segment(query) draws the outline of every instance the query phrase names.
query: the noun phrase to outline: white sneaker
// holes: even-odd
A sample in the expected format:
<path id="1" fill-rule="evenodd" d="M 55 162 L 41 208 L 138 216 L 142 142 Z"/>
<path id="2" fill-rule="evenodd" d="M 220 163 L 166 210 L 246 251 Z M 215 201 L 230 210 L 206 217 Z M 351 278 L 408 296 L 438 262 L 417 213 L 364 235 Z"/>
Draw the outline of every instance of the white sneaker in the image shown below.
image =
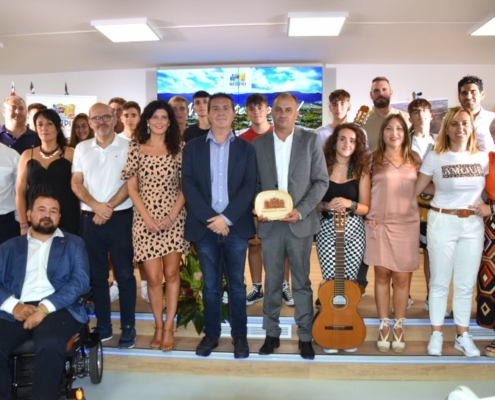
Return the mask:
<path id="1" fill-rule="evenodd" d="M 443 336 L 441 332 L 433 332 L 430 338 L 429 343 L 427 348 L 428 350 L 428 354 L 434 356 L 442 356 Z"/>
<path id="2" fill-rule="evenodd" d="M 336 349 L 323 348 L 323 351 L 327 354 L 334 354 L 338 353 L 338 350 Z M 357 351 L 357 348 L 351 348 L 349 349 L 344 349 L 344 352 L 351 353 L 353 353 Z"/>
<path id="3" fill-rule="evenodd" d="M 456 338 L 454 347 L 458 350 L 464 353 L 465 356 L 470 357 L 476 357 L 480 356 L 480 352 L 474 343 L 471 336 L 468 332 L 464 332 L 462 335 Z"/>
<path id="4" fill-rule="evenodd" d="M 141 297 L 148 303 L 150 303 L 150 301 L 147 288 L 147 281 L 142 281 L 141 284 Z"/>
<path id="5" fill-rule="evenodd" d="M 228 294 L 227 291 L 224 291 L 223 294 L 222 301 L 224 304 L 228 304 L 229 300 L 228 298 Z"/>
<path id="6" fill-rule="evenodd" d="M 407 305 L 406 310 L 409 310 L 412 306 L 414 303 L 413 299 L 409 296 Z M 394 307 L 391 308 L 391 313 L 394 314 Z"/>
<path id="7" fill-rule="evenodd" d="M 118 285 L 117 281 L 113 281 L 112 285 L 111 285 L 109 290 L 110 296 L 110 301 L 112 302 L 119 298 L 119 292 Z"/>

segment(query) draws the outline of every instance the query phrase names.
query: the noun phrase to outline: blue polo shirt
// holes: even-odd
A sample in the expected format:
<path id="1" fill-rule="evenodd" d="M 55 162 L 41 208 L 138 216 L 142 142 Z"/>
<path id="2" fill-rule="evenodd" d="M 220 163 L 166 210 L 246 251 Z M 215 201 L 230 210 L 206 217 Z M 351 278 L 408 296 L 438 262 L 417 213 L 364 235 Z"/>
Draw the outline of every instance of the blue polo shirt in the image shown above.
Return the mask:
<path id="1" fill-rule="evenodd" d="M 15 150 L 21 155 L 26 149 L 37 147 L 41 145 L 41 142 L 37 133 L 26 127 L 26 132 L 19 137 L 20 138 L 15 138 L 12 134 L 8 132 L 4 125 L 0 127 L 0 143 L 1 143 Z"/>

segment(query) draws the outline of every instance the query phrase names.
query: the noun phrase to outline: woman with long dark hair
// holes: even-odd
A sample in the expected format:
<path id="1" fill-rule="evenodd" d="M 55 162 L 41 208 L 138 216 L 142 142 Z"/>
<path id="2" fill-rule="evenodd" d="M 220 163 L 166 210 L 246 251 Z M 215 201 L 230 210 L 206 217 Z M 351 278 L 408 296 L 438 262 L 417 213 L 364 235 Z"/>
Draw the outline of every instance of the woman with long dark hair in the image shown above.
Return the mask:
<path id="1" fill-rule="evenodd" d="M 316 246 L 323 277 L 327 281 L 335 278 L 336 256 L 336 234 L 333 211 L 346 213 L 346 225 L 344 233 L 345 243 L 344 253 L 345 257 L 344 277 L 349 280 L 356 281 L 357 275 L 365 250 L 365 229 L 363 216 L 368 213 L 370 202 L 370 189 L 369 160 L 364 132 L 356 124 L 346 123 L 337 126 L 324 145 L 324 152 L 328 170 L 329 180 L 328 190 L 319 205 L 321 230 L 316 236 Z M 327 353 L 337 353 L 337 349 L 323 349 Z M 349 353 L 355 349 L 349 349 Z"/>
<path id="2" fill-rule="evenodd" d="M 61 217 L 60 228 L 70 233 L 79 234 L 80 207 L 79 201 L 71 189 L 72 163 L 74 150 L 67 146 L 67 140 L 62 130 L 62 122 L 57 112 L 51 109 L 46 109 L 38 112 L 34 117 L 34 121 L 38 135 L 41 141 L 41 146 L 25 150 L 21 156 L 19 163 L 16 187 L 16 205 L 20 220 L 21 234 L 27 233 L 29 226 L 27 220 L 27 213 L 28 205 L 37 193 L 51 193 L 59 200 L 61 207 Z"/>
<path id="3" fill-rule="evenodd" d="M 380 352 L 388 351 L 391 345 L 390 340 L 389 313 L 391 280 L 393 283 L 393 303 L 395 318 L 393 333 L 392 350 L 399 353 L 405 349 L 403 327 L 409 296 L 409 282 L 411 273 L 419 268 L 418 238 L 419 234 L 419 217 L 418 204 L 414 195 L 414 188 L 421 159 L 411 148 L 411 140 L 405 120 L 400 114 L 391 114 L 384 119 L 380 129 L 377 148 L 372 154 L 372 171 L 371 204 L 366 223 L 366 249 L 364 262 L 375 267 L 375 299 L 380 322 L 379 335 L 377 346 Z"/>
<path id="4" fill-rule="evenodd" d="M 89 118 L 87 114 L 83 113 L 78 113 L 75 117 L 72 122 L 71 133 L 68 146 L 74 148 L 75 148 L 78 143 L 85 140 L 94 138 L 94 133 L 93 129 L 89 126 Z"/>
<path id="5" fill-rule="evenodd" d="M 181 255 L 188 252 L 189 244 L 183 238 L 186 213 L 184 206 L 185 200 L 180 187 L 183 145 L 178 124 L 171 107 L 163 101 L 159 100 L 146 105 L 137 128 L 137 141 L 130 142 L 127 162 L 122 173 L 122 179 L 127 180 L 129 194 L 135 207 L 133 222 L 133 244 L 135 261 L 143 262 L 148 282 L 148 292 L 155 321 L 155 332 L 149 347 L 169 351 L 174 347 L 174 319 L 176 314 L 180 288 L 179 270 Z M 166 320 L 163 322 L 163 299 L 162 282 L 164 274 L 166 283 Z"/>

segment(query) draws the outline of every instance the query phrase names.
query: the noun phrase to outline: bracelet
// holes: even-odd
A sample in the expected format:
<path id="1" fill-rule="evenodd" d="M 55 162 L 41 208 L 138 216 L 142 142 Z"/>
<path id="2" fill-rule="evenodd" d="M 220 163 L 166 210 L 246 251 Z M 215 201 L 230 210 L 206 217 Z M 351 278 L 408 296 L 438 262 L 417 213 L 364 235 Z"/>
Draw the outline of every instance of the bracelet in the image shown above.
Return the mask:
<path id="1" fill-rule="evenodd" d="M 23 229 L 29 228 L 29 225 L 27 224 L 20 224 L 20 228 Z"/>
<path id="2" fill-rule="evenodd" d="M 322 202 L 320 206 L 320 211 L 322 212 L 326 211 L 326 208 L 328 204 L 327 202 Z"/>
<path id="3" fill-rule="evenodd" d="M 46 318 L 47 315 L 48 317 L 48 312 L 45 311 L 40 307 L 38 305 L 37 310 L 38 311 L 44 314 Z"/>
<path id="4" fill-rule="evenodd" d="M 168 213 L 167 216 L 170 220 L 173 224 L 174 222 L 174 220 Z"/>

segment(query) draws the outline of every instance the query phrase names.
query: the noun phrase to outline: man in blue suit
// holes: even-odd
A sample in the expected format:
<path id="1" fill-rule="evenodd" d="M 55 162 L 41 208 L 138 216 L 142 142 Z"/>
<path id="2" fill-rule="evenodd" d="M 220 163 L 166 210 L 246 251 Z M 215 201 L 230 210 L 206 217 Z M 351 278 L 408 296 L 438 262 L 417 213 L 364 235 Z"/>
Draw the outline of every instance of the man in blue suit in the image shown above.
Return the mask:
<path id="1" fill-rule="evenodd" d="M 184 148 L 182 166 L 182 187 L 187 204 L 187 216 L 185 228 L 185 238 L 193 242 L 197 251 L 203 274 L 204 282 L 203 297 L 204 309 L 205 335 L 196 349 L 196 355 L 209 356 L 212 350 L 217 346 L 221 331 L 221 315 L 222 293 L 221 287 L 222 273 L 225 272 L 229 295 L 229 319 L 233 341 L 235 358 L 245 358 L 249 356 L 249 349 L 247 339 L 247 321 L 245 300 L 246 288 L 244 281 L 244 271 L 248 239 L 255 235 L 253 217 L 251 212 L 256 182 L 256 163 L 253 145 L 236 137 L 231 129 L 235 116 L 233 99 L 228 94 L 218 93 L 210 97 L 208 105 L 208 118 L 212 127 L 207 135 L 190 141 Z"/>
<path id="2" fill-rule="evenodd" d="M 31 338 L 35 341 L 35 368 L 32 392 L 34 399 L 56 399 L 65 361 L 65 350 L 68 341 L 88 319 L 84 307 L 78 304 L 78 298 L 89 291 L 89 263 L 83 240 L 75 235 L 64 233 L 57 228 L 60 221 L 60 205 L 58 200 L 50 194 L 40 194 L 34 198 L 27 214 L 31 227 L 26 235 L 14 238 L 0 245 L 0 399 L 11 399 L 11 382 L 8 364 L 8 357 L 19 345 Z"/>

